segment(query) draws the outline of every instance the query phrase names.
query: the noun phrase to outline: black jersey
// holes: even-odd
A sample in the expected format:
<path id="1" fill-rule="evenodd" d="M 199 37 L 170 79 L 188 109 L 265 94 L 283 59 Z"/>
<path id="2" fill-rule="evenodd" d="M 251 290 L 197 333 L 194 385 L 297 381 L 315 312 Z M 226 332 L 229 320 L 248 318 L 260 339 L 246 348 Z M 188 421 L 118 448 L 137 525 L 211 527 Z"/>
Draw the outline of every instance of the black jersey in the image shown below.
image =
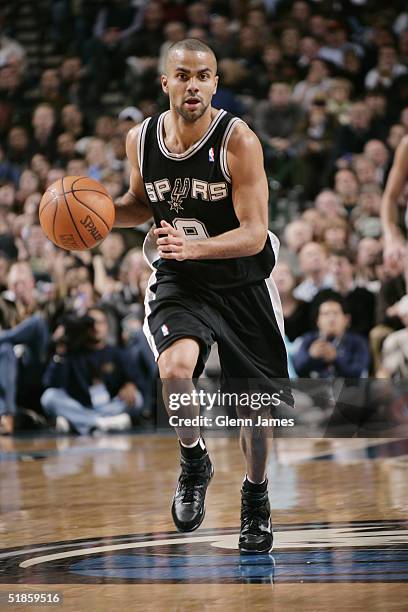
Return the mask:
<path id="1" fill-rule="evenodd" d="M 184 232 L 187 239 L 205 239 L 239 227 L 239 222 L 233 207 L 231 178 L 227 164 L 227 148 L 229 139 L 235 126 L 241 120 L 221 109 L 201 139 L 182 154 L 176 154 L 169 151 L 164 142 L 163 131 L 164 113 L 146 119 L 141 126 L 138 153 L 140 169 L 147 197 L 151 206 L 157 227 L 163 219 Z M 216 289 L 227 289 L 257 282 L 269 277 L 275 263 L 275 252 L 279 244 L 277 237 L 270 234 L 261 253 L 251 256 L 226 259 L 187 260 L 183 261 L 157 259 L 149 262 L 158 270 L 159 276 L 168 275 L 189 283 Z"/>

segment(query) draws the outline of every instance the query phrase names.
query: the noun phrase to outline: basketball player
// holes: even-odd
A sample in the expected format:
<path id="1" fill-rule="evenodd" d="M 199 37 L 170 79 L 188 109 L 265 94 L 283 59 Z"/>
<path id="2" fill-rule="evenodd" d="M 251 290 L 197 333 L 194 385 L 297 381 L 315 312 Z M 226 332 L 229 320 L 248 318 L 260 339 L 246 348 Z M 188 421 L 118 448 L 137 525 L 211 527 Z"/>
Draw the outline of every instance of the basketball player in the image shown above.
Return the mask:
<path id="1" fill-rule="evenodd" d="M 266 382 L 273 378 L 287 378 L 287 356 L 282 336 L 283 320 L 278 293 L 269 276 L 276 261 L 279 241 L 273 234 L 268 235 L 268 191 L 261 146 L 258 139 L 245 123 L 226 112 L 212 107 L 210 103 L 218 84 L 216 59 L 211 49 L 196 39 L 187 39 L 172 45 L 168 52 L 161 81 L 163 90 L 170 100 L 170 110 L 148 119 L 130 131 L 127 138 L 127 154 L 132 166 L 129 191 L 116 206 L 116 227 L 129 227 L 144 223 L 153 215 L 156 227 L 154 234 L 158 251 L 150 248 L 152 235 L 148 235 L 143 249 L 154 271 L 146 295 L 146 316 L 144 330 L 157 360 L 166 405 L 172 391 L 191 392 L 194 380 L 203 370 L 211 345 L 217 340 L 223 377 L 227 379 L 254 379 Z M 238 548 L 245 553 L 269 552 L 272 547 L 273 539 L 266 479 L 267 439 L 250 427 L 241 430 L 241 446 L 246 459 L 247 473 L 242 488 L 241 529 Z M 178 530 L 187 532 L 196 529 L 203 521 L 206 489 L 213 474 L 213 467 L 198 427 L 178 427 L 181 456 L 181 472 L 172 505 L 172 516 Z M 192 400 L 184 414 L 199 415 L 199 404 Z"/>
<path id="2" fill-rule="evenodd" d="M 398 200 L 408 179 L 408 136 L 404 136 L 397 148 L 394 160 L 387 182 L 382 201 L 381 216 L 383 228 L 384 242 L 384 257 L 385 261 L 391 264 L 399 260 L 401 257 L 406 258 L 407 252 L 405 240 L 398 225 Z M 406 220 L 406 224 L 408 228 L 408 212 L 407 210 Z M 407 266 L 406 264 L 406 278 L 408 277 Z"/>

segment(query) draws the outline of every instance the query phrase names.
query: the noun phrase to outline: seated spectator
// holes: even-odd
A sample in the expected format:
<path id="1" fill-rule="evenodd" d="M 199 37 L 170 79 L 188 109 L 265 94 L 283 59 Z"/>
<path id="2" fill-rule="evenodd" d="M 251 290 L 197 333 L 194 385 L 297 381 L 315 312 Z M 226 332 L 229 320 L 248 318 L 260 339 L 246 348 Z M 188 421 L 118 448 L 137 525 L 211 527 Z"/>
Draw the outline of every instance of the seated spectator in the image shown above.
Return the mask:
<path id="1" fill-rule="evenodd" d="M 345 377 L 350 378 L 359 378 L 367 375 L 369 364 L 369 353 L 367 341 L 361 336 L 347 330 L 349 323 L 349 317 L 345 310 L 342 300 L 332 297 L 320 304 L 317 317 L 317 331 L 307 333 L 303 336 L 298 350 L 293 356 L 293 360 L 296 371 L 300 377 L 323 378 Z"/>
<path id="2" fill-rule="evenodd" d="M 389 152 L 383 142 L 377 139 L 372 139 L 365 144 L 364 149 L 364 154 L 370 162 L 374 165 L 375 171 L 375 182 L 382 186 L 384 186 L 389 167 L 389 159 L 390 157 Z"/>
<path id="3" fill-rule="evenodd" d="M 407 128 L 400 123 L 396 123 L 392 125 L 391 124 L 387 138 L 387 144 L 392 153 L 392 157 L 393 158 L 396 150 L 400 143 L 402 139 L 407 133 Z M 392 160 L 391 158 L 390 163 L 392 165 Z"/>
<path id="4" fill-rule="evenodd" d="M 332 293 L 340 295 L 342 299 L 347 312 L 350 316 L 349 330 L 367 337 L 374 324 L 375 312 L 375 297 L 373 293 L 362 287 L 356 286 L 354 279 L 354 260 L 352 254 L 345 249 L 339 249 L 331 252 L 329 259 L 329 271 L 333 278 L 331 289 L 325 289 L 317 293 L 311 305 L 312 311 L 323 301 L 327 300 Z"/>
<path id="5" fill-rule="evenodd" d="M 346 211 L 342 205 L 340 197 L 333 191 L 329 189 L 325 189 L 317 195 L 314 203 L 314 207 L 326 217 L 331 218 L 329 217 L 335 216 L 346 217 Z"/>
<path id="6" fill-rule="evenodd" d="M 304 130 L 305 134 L 301 145 L 297 171 L 297 180 L 303 187 L 305 199 L 312 200 L 320 190 L 324 184 L 324 175 L 321 170 L 326 166 L 328 157 L 331 151 L 332 143 L 332 138 L 335 126 L 332 116 L 328 113 L 325 98 L 316 96 L 311 101 L 307 114 Z"/>
<path id="7" fill-rule="evenodd" d="M 330 82 L 328 77 L 330 76 L 328 67 L 325 61 L 317 58 L 311 61 L 305 80 L 298 82 L 294 88 L 292 96 L 292 100 L 298 103 L 307 111 L 315 98 L 320 94 L 325 94 L 329 87 Z"/>
<path id="8" fill-rule="evenodd" d="M 349 121 L 349 116 L 351 103 L 350 98 L 353 89 L 352 84 L 349 80 L 342 78 L 331 79 L 327 95 L 327 100 L 328 112 L 332 114 L 340 125 L 346 125 Z"/>
<path id="9" fill-rule="evenodd" d="M 344 169 L 338 170 L 335 175 L 335 193 L 340 197 L 342 205 L 349 215 L 350 215 L 354 207 L 356 206 L 360 190 L 358 181 L 353 171 L 345 168 Z"/>
<path id="10" fill-rule="evenodd" d="M 76 320 L 74 325 L 65 324 L 66 337 L 64 342 L 60 342 L 56 352 L 44 375 L 44 385 L 46 389 L 41 399 L 42 405 L 46 413 L 56 420 L 57 430 L 67 432 L 71 430 L 84 436 L 95 431 L 125 430 L 131 427 L 130 413 L 140 411 L 143 400 L 133 381 L 133 373 L 129 371 L 128 364 L 121 349 L 107 345 L 108 325 L 104 310 L 93 308 L 88 311 L 85 319 Z"/>
<path id="11" fill-rule="evenodd" d="M 327 221 L 327 217 L 317 210 L 313 208 L 308 208 L 302 213 L 301 218 L 302 221 L 307 221 L 313 229 L 313 240 L 320 243 L 323 239 L 323 235 L 326 225 Z"/>
<path id="12" fill-rule="evenodd" d="M 368 72 L 365 79 L 365 86 L 369 89 L 380 87 L 387 89 L 391 87 L 396 78 L 406 73 L 407 69 L 404 65 L 400 64 L 396 48 L 391 45 L 384 45 L 379 48 L 378 53 L 378 61 L 377 66 Z"/>
<path id="13" fill-rule="evenodd" d="M 56 117 L 56 113 L 54 107 L 47 103 L 40 103 L 35 109 L 32 118 L 33 137 L 32 140 L 31 145 L 34 150 L 45 155 L 50 162 L 55 158 L 56 152 L 56 138 L 57 134 Z"/>
<path id="14" fill-rule="evenodd" d="M 372 161 L 366 156 L 361 154 L 359 155 L 354 155 L 352 159 L 352 167 L 356 175 L 356 177 L 361 188 L 366 184 L 375 183 L 377 182 L 376 167 Z M 380 182 L 378 180 L 378 185 Z"/>
<path id="15" fill-rule="evenodd" d="M 323 241 L 328 251 L 330 252 L 334 250 L 347 249 L 349 241 L 349 225 L 343 217 L 331 217 L 326 223 L 323 233 Z"/>
<path id="16" fill-rule="evenodd" d="M 299 104 L 291 101 L 291 89 L 288 84 L 280 82 L 271 84 L 269 95 L 269 99 L 259 103 L 255 118 L 255 127 L 265 150 L 265 163 L 274 173 L 277 180 L 283 181 L 288 178 L 293 169 L 287 162 L 296 155 L 297 147 L 300 137 L 301 124 L 303 120 L 303 111 Z"/>
<path id="17" fill-rule="evenodd" d="M 333 163 L 340 158 L 355 153 L 362 153 L 365 144 L 371 139 L 376 137 L 376 133 L 371 126 L 371 112 L 367 104 L 363 102 L 354 102 L 350 108 L 350 120 L 348 124 L 340 126 L 335 136 L 333 144 Z"/>
<path id="18" fill-rule="evenodd" d="M 382 346 L 381 357 L 381 363 L 376 373 L 377 378 L 391 378 L 397 381 L 408 379 L 408 296 L 404 295 L 396 305 L 396 312 L 404 327 L 397 331 L 392 332 L 386 337 Z"/>
<path id="19" fill-rule="evenodd" d="M 32 147 L 30 143 L 30 139 L 26 128 L 20 125 L 16 125 L 9 130 L 6 151 L 8 160 L 12 163 L 15 168 L 18 168 L 19 174 L 28 165 L 32 154 Z"/>
<path id="20" fill-rule="evenodd" d="M 280 253 L 280 261 L 284 261 L 288 262 L 292 271 L 297 276 L 300 272 L 298 259 L 298 255 L 302 247 L 313 239 L 313 228 L 309 223 L 301 219 L 296 219 L 286 226 L 284 234 L 284 245 L 281 246 Z"/>
<path id="21" fill-rule="evenodd" d="M 366 287 L 366 288 L 374 293 L 378 293 L 380 286 L 379 273 L 379 269 L 382 263 L 382 247 L 380 241 L 374 238 L 363 238 L 358 244 L 357 250 L 356 271 L 356 282 L 358 286 Z"/>
<path id="22" fill-rule="evenodd" d="M 272 275 L 278 289 L 282 305 L 285 329 L 285 333 L 289 341 L 292 342 L 311 329 L 310 320 L 310 308 L 308 303 L 304 301 L 296 299 L 292 293 L 296 285 L 296 280 L 288 264 L 279 261 L 274 268 Z"/>
<path id="23" fill-rule="evenodd" d="M 373 359 L 373 368 L 375 373 L 379 369 L 380 365 L 380 357 L 383 341 L 392 331 L 397 331 L 403 328 L 403 324 L 399 314 L 398 306 L 400 301 L 406 293 L 406 282 L 404 272 L 404 260 L 398 259 L 386 264 L 385 270 L 386 274 L 384 279 L 379 284 L 379 289 L 376 296 L 376 324 L 370 332 L 370 346 Z"/>
<path id="24" fill-rule="evenodd" d="M 362 187 L 361 193 L 359 197 L 357 206 L 354 209 L 351 216 L 351 220 L 354 229 L 360 238 L 371 237 L 377 239 L 381 237 L 382 232 L 380 216 L 381 200 L 381 191 L 376 184 L 368 184 Z"/>
<path id="25" fill-rule="evenodd" d="M 327 258 L 327 254 L 324 246 L 316 242 L 309 242 L 300 249 L 299 258 L 300 268 L 303 275 L 304 279 L 296 288 L 293 293 L 296 299 L 307 302 L 311 302 L 317 293 L 322 289 L 331 287 L 333 280 L 328 271 Z"/>
<path id="26" fill-rule="evenodd" d="M 143 398 L 143 417 L 151 417 L 155 404 L 155 399 L 156 383 L 158 375 L 158 371 L 154 355 L 148 343 L 145 335 L 143 331 L 143 323 L 140 316 L 132 313 L 122 319 L 121 326 L 125 357 L 129 368 L 133 375 L 133 382 L 135 383 Z"/>
<path id="27" fill-rule="evenodd" d="M 109 233 L 99 248 L 102 255 L 104 268 L 107 274 L 117 279 L 118 277 L 121 264 L 125 251 L 125 243 L 122 234 L 116 231 Z"/>

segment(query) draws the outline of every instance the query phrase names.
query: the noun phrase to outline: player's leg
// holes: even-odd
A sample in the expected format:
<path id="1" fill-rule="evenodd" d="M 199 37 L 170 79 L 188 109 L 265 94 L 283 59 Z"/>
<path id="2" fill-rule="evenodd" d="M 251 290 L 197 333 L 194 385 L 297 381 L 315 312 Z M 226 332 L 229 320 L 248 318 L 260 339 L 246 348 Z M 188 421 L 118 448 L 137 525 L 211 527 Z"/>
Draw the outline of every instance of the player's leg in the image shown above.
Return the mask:
<path id="1" fill-rule="evenodd" d="M 198 341 L 192 338 L 182 338 L 176 341 L 160 354 L 157 362 L 162 383 L 163 399 L 169 416 L 176 416 L 180 424 L 174 427 L 181 443 L 186 447 L 190 447 L 196 445 L 200 437 L 200 425 L 184 426 L 185 419 L 193 419 L 199 415 L 200 409 L 199 403 L 194 393 L 193 375 L 200 352 L 200 347 Z"/>
<path id="2" fill-rule="evenodd" d="M 266 284 L 259 284 L 255 286 L 248 287 L 224 300 L 222 314 L 224 322 L 221 338 L 217 338 L 223 375 L 231 392 L 237 386 L 240 391 L 247 390 L 251 398 L 258 397 L 260 392 L 270 395 L 282 387 L 282 379 L 288 380 L 286 351 L 282 334 L 279 309 L 280 303 L 271 301 L 274 294 Z M 246 475 L 242 486 L 241 525 L 239 547 L 242 553 L 257 553 L 270 551 L 273 544 L 273 537 L 267 486 L 266 470 L 268 453 L 268 440 L 271 436 L 271 429 L 259 424 L 259 417 L 271 417 L 271 406 L 266 406 L 266 412 L 261 409 L 251 410 L 251 405 L 237 405 L 238 417 L 253 417 L 253 425 L 241 429 L 241 447 L 246 460 Z"/>
<path id="3" fill-rule="evenodd" d="M 200 435 L 199 423 L 189 426 L 184 425 L 186 419 L 193 419 L 199 417 L 200 411 L 200 405 L 194 393 L 193 375 L 200 352 L 200 346 L 197 340 L 190 338 L 183 338 L 176 341 L 159 355 L 158 364 L 163 391 L 163 397 L 169 416 L 177 416 L 180 425 L 175 426 L 180 445 L 180 459 L 181 471 L 172 505 L 172 514 L 175 524 L 179 531 L 191 531 L 199 527 L 205 516 L 205 496 L 207 488 L 213 474 L 213 468 L 203 440 Z"/>
<path id="4" fill-rule="evenodd" d="M 178 531 L 191 531 L 197 528 L 204 519 L 206 490 L 213 473 L 213 468 L 204 442 L 200 436 L 200 429 L 198 425 L 190 426 L 183 424 L 182 419 L 198 417 L 200 407 L 194 392 L 193 378 L 198 377 L 203 368 L 213 340 L 212 326 L 210 313 L 186 290 L 174 284 L 153 285 L 154 291 L 149 290 L 146 294 L 148 301 L 146 308 L 147 315 L 144 327 L 145 334 L 156 357 L 163 388 L 163 398 L 169 415 L 176 416 L 180 424 L 175 428 L 179 438 L 181 471 L 172 505 L 172 516 Z"/>

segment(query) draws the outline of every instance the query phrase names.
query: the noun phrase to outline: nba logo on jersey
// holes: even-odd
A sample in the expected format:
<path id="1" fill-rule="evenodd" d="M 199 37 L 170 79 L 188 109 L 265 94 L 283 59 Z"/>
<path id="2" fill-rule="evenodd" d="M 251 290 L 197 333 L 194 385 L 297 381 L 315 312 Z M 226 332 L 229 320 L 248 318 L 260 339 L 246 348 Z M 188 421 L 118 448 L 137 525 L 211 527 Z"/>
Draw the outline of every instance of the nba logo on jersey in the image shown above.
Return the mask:
<path id="1" fill-rule="evenodd" d="M 215 160 L 214 152 L 214 148 L 212 147 L 211 147 L 208 152 L 209 158 L 209 162 L 214 162 Z"/>
<path id="2" fill-rule="evenodd" d="M 161 327 L 161 329 L 163 336 L 168 336 L 169 334 L 169 330 L 166 324 L 163 324 Z"/>

